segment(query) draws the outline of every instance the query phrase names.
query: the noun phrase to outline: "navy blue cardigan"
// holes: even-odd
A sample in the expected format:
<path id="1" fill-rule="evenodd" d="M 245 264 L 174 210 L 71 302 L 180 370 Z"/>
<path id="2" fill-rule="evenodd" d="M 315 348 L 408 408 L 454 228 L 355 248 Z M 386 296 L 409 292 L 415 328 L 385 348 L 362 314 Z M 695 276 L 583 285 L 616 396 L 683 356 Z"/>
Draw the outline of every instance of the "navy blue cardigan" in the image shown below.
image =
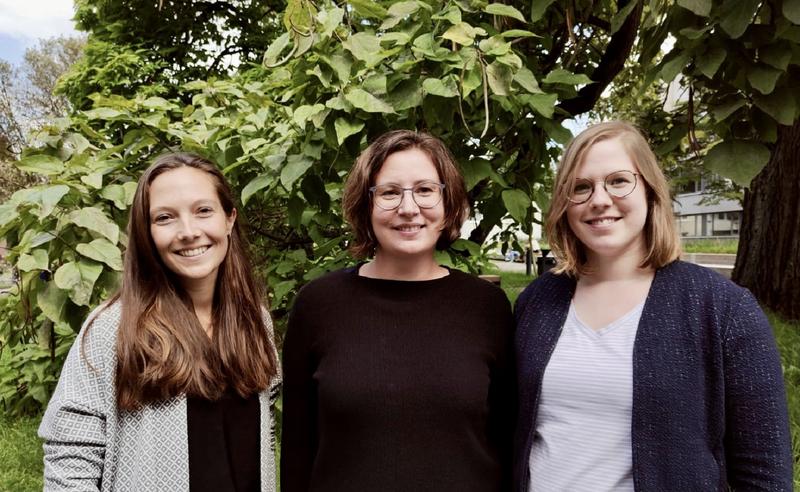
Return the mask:
<path id="1" fill-rule="evenodd" d="M 632 456 L 634 486 L 637 491 L 702 491 L 735 489 L 781 491 L 792 491 L 792 458 L 786 401 L 779 356 L 769 323 L 751 293 L 711 270 L 691 264 L 677 261 L 657 271 L 646 300 L 634 344 L 633 357 Z M 517 325 L 516 346 L 519 392 L 519 416 L 514 446 L 514 482 L 516 491 L 528 492 L 529 458 L 536 426 L 537 407 L 543 373 L 560 334 L 575 288 L 574 278 L 546 273 L 526 288 L 517 301 L 515 312 Z"/>

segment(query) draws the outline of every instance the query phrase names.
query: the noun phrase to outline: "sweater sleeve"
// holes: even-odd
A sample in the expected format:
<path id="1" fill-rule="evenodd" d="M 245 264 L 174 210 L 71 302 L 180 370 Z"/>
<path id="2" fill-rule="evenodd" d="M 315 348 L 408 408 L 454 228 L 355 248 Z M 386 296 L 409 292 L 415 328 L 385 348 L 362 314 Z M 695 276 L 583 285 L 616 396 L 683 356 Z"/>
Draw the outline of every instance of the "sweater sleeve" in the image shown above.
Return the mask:
<path id="1" fill-rule="evenodd" d="M 307 296 L 301 291 L 290 314 L 283 350 L 283 400 L 280 471 L 281 487 L 282 492 L 307 491 L 309 487 L 314 458 L 316 454 L 318 436 L 317 429 L 317 400 L 316 385 L 313 379 L 315 369 L 311 350 L 312 344 L 310 337 L 310 316 L 313 311 L 313 302 L 307 302 Z"/>
<path id="2" fill-rule="evenodd" d="M 786 399 L 779 356 L 769 322 L 753 297 L 748 291 L 742 289 L 740 298 L 733 305 L 731 316 L 723 336 L 724 352 L 726 423 L 725 447 L 729 485 L 736 490 L 792 491 L 792 459 Z"/>
<path id="3" fill-rule="evenodd" d="M 513 442 L 517 410 L 517 399 L 516 376 L 514 359 L 513 336 L 514 321 L 509 302 L 503 293 L 501 298 L 498 302 L 499 308 L 497 319 L 498 324 L 497 328 L 502 334 L 499 354 L 491 378 L 489 390 L 490 420 L 490 434 L 496 441 L 495 445 L 499 451 L 503 469 L 503 477 L 502 490 L 512 490 Z"/>
<path id="4" fill-rule="evenodd" d="M 104 325 L 118 320 L 99 315 L 88 330 L 86 322 L 70 349 L 55 391 L 48 405 L 39 428 L 39 437 L 43 439 L 44 461 L 44 490 L 49 491 L 79 490 L 84 491 L 99 490 L 104 464 L 106 441 L 106 422 L 109 400 L 113 395 L 113 375 L 108 372 L 113 370 L 112 356 L 114 337 L 109 337 L 109 332 L 117 328 Z"/>

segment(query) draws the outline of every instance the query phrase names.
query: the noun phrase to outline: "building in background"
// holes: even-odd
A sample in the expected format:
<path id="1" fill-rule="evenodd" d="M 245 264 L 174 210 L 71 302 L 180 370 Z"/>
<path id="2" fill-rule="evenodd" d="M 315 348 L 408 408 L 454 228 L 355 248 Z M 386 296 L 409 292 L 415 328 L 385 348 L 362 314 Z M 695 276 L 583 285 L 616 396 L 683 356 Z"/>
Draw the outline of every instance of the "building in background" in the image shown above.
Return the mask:
<path id="1" fill-rule="evenodd" d="M 721 198 L 713 198 L 711 194 L 706 191 L 706 179 L 701 179 L 684 186 L 680 189 L 673 202 L 673 210 L 675 214 L 680 236 L 685 239 L 702 238 L 738 238 L 739 234 L 742 212 L 742 207 L 740 201 Z"/>

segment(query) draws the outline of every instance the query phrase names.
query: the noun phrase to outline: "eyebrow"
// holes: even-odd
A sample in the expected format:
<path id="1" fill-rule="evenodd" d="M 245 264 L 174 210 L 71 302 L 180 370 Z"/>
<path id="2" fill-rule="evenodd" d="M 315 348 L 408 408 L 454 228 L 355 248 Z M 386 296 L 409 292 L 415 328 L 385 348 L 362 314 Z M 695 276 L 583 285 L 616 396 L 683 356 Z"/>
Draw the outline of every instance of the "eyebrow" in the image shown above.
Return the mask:
<path id="1" fill-rule="evenodd" d="M 435 179 L 421 179 L 421 180 L 414 181 L 413 186 L 415 186 L 419 184 L 428 182 L 433 183 L 441 184 L 441 182 Z M 400 187 L 402 187 L 402 185 L 396 182 L 387 182 L 385 183 L 376 183 L 375 186 L 379 186 L 394 185 Z"/>

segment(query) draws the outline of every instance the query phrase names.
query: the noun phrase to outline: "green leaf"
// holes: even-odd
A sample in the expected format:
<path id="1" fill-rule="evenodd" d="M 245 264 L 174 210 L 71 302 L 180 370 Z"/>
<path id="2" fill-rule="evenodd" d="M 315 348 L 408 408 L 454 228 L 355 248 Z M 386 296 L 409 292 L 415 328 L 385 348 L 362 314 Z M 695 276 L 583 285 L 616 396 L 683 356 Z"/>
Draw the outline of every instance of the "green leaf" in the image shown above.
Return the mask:
<path id="1" fill-rule="evenodd" d="M 720 47 L 714 47 L 701 55 L 695 59 L 697 67 L 703 75 L 710 79 L 712 79 L 725 59 L 726 57 L 726 50 Z"/>
<path id="2" fill-rule="evenodd" d="M 541 93 L 543 92 L 540 88 L 538 83 L 532 71 L 526 67 L 523 67 L 514 74 L 513 80 L 530 93 Z"/>
<path id="3" fill-rule="evenodd" d="M 535 111 L 546 118 L 551 119 L 554 113 L 555 105 L 558 99 L 558 94 L 553 94 L 544 93 L 540 94 L 526 95 L 520 99 L 525 102 Z"/>
<path id="4" fill-rule="evenodd" d="M 480 245 L 472 241 L 465 239 L 458 238 L 451 246 L 455 251 L 467 251 L 470 256 L 479 256 L 481 252 Z"/>
<path id="5" fill-rule="evenodd" d="M 19 214 L 17 210 L 17 205 L 9 201 L 0 205 L 0 234 L 3 234 L 4 228 L 13 221 L 19 217 Z"/>
<path id="6" fill-rule="evenodd" d="M 503 32 L 499 34 L 500 37 L 505 38 L 512 38 L 533 37 L 543 37 L 538 35 L 537 35 L 532 32 L 525 30 L 516 29 L 512 29 Z"/>
<path id="7" fill-rule="evenodd" d="M 800 0 L 783 0 L 782 5 L 782 12 L 784 17 L 796 25 L 800 25 Z"/>
<path id="8" fill-rule="evenodd" d="M 509 95 L 511 91 L 511 85 L 513 78 L 513 74 L 510 68 L 497 62 L 493 62 L 487 66 L 486 73 L 489 86 L 494 94 L 505 96 Z"/>
<path id="9" fill-rule="evenodd" d="M 68 298 L 68 291 L 60 288 L 53 282 L 46 282 L 44 287 L 37 291 L 37 305 L 45 316 L 54 322 L 61 322 L 65 320 L 65 314 L 66 302 Z"/>
<path id="10" fill-rule="evenodd" d="M 662 67 L 659 72 L 660 77 L 665 81 L 670 82 L 687 66 L 690 60 L 690 54 L 681 51 L 677 56 L 670 58 L 668 54 L 664 59 L 669 61 L 662 62 Z"/>
<path id="11" fill-rule="evenodd" d="M 502 16 L 511 17 L 525 23 L 525 18 L 519 10 L 512 6 L 504 4 L 498 3 L 491 3 L 484 8 L 484 11 L 489 14 Z"/>
<path id="12" fill-rule="evenodd" d="M 313 105 L 303 105 L 299 107 L 294 111 L 293 115 L 293 119 L 296 125 L 302 128 L 304 128 L 309 119 L 324 110 L 325 110 L 325 105 L 317 103 Z"/>
<path id="13" fill-rule="evenodd" d="M 364 122 L 360 120 L 352 121 L 342 117 L 340 117 L 335 120 L 334 125 L 337 138 L 337 143 L 341 146 L 348 137 L 361 131 L 364 127 Z"/>
<path id="14" fill-rule="evenodd" d="M 772 44 L 758 49 L 759 60 L 782 71 L 786 71 L 792 58 L 792 50 L 790 45 L 778 44 Z"/>
<path id="15" fill-rule="evenodd" d="M 81 259 L 77 261 L 72 261 L 64 264 L 55 272 L 54 279 L 56 285 L 60 288 L 69 291 L 69 297 L 75 304 L 83 306 L 89 305 L 93 287 L 97 279 L 103 270 L 103 266 L 97 263 Z"/>
<path id="16" fill-rule="evenodd" d="M 86 207 L 79 210 L 71 212 L 69 216 L 69 221 L 79 226 L 100 234 L 105 237 L 115 245 L 119 239 L 119 226 L 115 223 L 100 209 L 93 207 Z"/>
<path id="17" fill-rule="evenodd" d="M 711 10 L 712 4 L 712 0 L 677 0 L 678 5 L 691 11 L 697 15 L 704 17 L 708 17 Z"/>
<path id="18" fill-rule="evenodd" d="M 388 12 L 389 17 L 381 24 L 380 29 L 383 30 L 387 30 L 394 27 L 407 17 L 417 12 L 421 5 L 415 0 L 408 0 L 394 3 L 389 7 Z"/>
<path id="19" fill-rule="evenodd" d="M 573 136 L 571 132 L 559 123 L 549 119 L 542 119 L 538 122 L 546 132 L 553 140 L 562 145 L 566 145 L 571 140 Z"/>
<path id="20" fill-rule="evenodd" d="M 23 171 L 33 173 L 45 175 L 57 175 L 64 171 L 64 163 L 56 157 L 42 154 L 25 157 L 15 163 L 16 167 Z"/>
<path id="21" fill-rule="evenodd" d="M 720 25 L 725 32 L 733 39 L 739 38 L 745 31 L 752 21 L 761 0 L 727 0 L 723 5 L 721 9 L 725 12 L 722 16 Z"/>
<path id="22" fill-rule="evenodd" d="M 535 23 L 543 17 L 545 12 L 550 5 L 556 1 L 554 0 L 531 0 L 531 21 Z"/>
<path id="23" fill-rule="evenodd" d="M 341 25 L 343 20 L 345 11 L 340 8 L 335 7 L 329 10 L 321 10 L 317 15 L 317 19 L 323 29 L 320 32 L 324 38 L 329 38 L 337 27 Z"/>
<path id="24" fill-rule="evenodd" d="M 380 55 L 381 49 L 379 39 L 373 34 L 365 32 L 359 32 L 352 35 L 342 42 L 342 46 L 350 52 L 356 59 L 364 61 L 368 66 L 372 66 L 380 62 L 384 58 Z"/>
<path id="25" fill-rule="evenodd" d="M 355 107 L 371 113 L 393 113 L 394 111 L 390 105 L 362 89 L 354 88 L 345 94 L 345 99 Z"/>
<path id="26" fill-rule="evenodd" d="M 242 204 L 246 205 L 248 201 L 252 196 L 252 195 L 271 184 L 274 180 L 274 176 L 265 174 L 261 174 L 252 180 L 243 188 L 241 196 Z"/>
<path id="27" fill-rule="evenodd" d="M 374 0 L 348 0 L 348 4 L 353 7 L 358 15 L 367 18 L 382 20 L 388 16 L 387 10 Z"/>
<path id="28" fill-rule="evenodd" d="M 121 111 L 114 109 L 106 107 L 100 107 L 85 111 L 84 112 L 86 117 L 91 120 L 99 119 L 100 120 L 109 120 L 117 118 L 126 114 Z"/>
<path id="29" fill-rule="evenodd" d="M 305 174 L 306 171 L 313 165 L 313 161 L 307 157 L 302 155 L 289 155 L 286 164 L 281 171 L 280 180 L 286 190 L 291 190 L 294 182 Z"/>
<path id="30" fill-rule="evenodd" d="M 273 287 L 273 299 L 271 303 L 272 306 L 279 304 L 289 292 L 293 289 L 296 284 L 296 280 L 286 280 L 280 282 Z"/>
<path id="31" fill-rule="evenodd" d="M 285 32 L 272 42 L 267 49 L 264 55 L 264 64 L 270 66 L 277 64 L 284 50 L 289 46 L 290 40 L 290 32 Z"/>
<path id="32" fill-rule="evenodd" d="M 520 190 L 515 189 L 513 190 L 504 190 L 501 195 L 503 203 L 510 214 L 517 222 L 524 223 L 526 218 L 527 211 L 533 201 L 527 194 Z"/>
<path id="33" fill-rule="evenodd" d="M 630 14 L 633 9 L 638 5 L 638 1 L 630 1 L 627 5 L 620 10 L 612 17 L 611 22 L 611 29 L 610 33 L 613 34 L 617 32 L 622 26 Z"/>
<path id="34" fill-rule="evenodd" d="M 91 173 L 86 175 L 81 176 L 80 180 L 84 183 L 93 188 L 98 189 L 102 188 L 103 175 L 99 173 Z"/>
<path id="35" fill-rule="evenodd" d="M 64 196 L 69 192 L 70 188 L 66 185 L 50 185 L 52 186 L 43 185 L 25 189 L 19 190 L 12 195 L 10 202 L 19 205 L 33 205 L 38 209 L 37 216 L 41 219 L 49 216 Z"/>
<path id="36" fill-rule="evenodd" d="M 97 261 L 104 263 L 116 271 L 121 271 L 123 266 L 122 259 L 122 254 L 119 248 L 107 240 L 102 238 L 98 238 L 88 243 L 81 243 L 76 246 L 76 250 L 82 255 Z"/>
<path id="37" fill-rule="evenodd" d="M 410 108 L 421 106 L 423 99 L 423 93 L 422 88 L 417 80 L 409 79 L 402 82 L 391 91 L 387 98 L 389 104 L 397 111 L 403 111 Z"/>
<path id="38" fill-rule="evenodd" d="M 340 54 L 335 54 L 328 57 L 320 55 L 320 60 L 329 65 L 335 72 L 340 82 L 345 83 L 349 82 L 352 65 L 352 61 L 348 56 L 344 56 Z"/>
<path id="39" fill-rule="evenodd" d="M 483 158 L 474 157 L 462 163 L 461 169 L 465 182 L 467 191 L 471 190 L 476 185 L 485 178 L 489 177 L 492 171 L 491 164 Z"/>
<path id="40" fill-rule="evenodd" d="M 736 98 L 738 99 L 731 100 L 710 108 L 716 122 L 721 122 L 746 104 L 745 100 Z"/>
<path id="41" fill-rule="evenodd" d="M 112 184 L 105 187 L 100 191 L 100 195 L 104 198 L 113 202 L 116 207 L 121 210 L 125 210 L 132 204 L 137 186 L 136 181 L 130 181 L 121 185 L 117 184 Z"/>
<path id="42" fill-rule="evenodd" d="M 592 83 L 592 80 L 586 74 L 575 74 L 567 70 L 561 69 L 556 69 L 549 72 L 542 82 L 552 84 L 563 84 L 572 86 Z"/>
<path id="43" fill-rule="evenodd" d="M 753 179 L 768 162 L 770 157 L 770 150 L 762 144 L 754 141 L 734 140 L 722 142 L 710 149 L 705 158 L 705 163 L 708 168 L 724 177 L 731 179 L 740 186 L 748 187 Z"/>
<path id="44" fill-rule="evenodd" d="M 791 125 L 794 123 L 796 108 L 796 100 L 794 95 L 790 89 L 786 88 L 780 88 L 769 95 L 765 96 L 759 96 L 757 95 L 753 97 L 754 104 L 760 109 L 769 115 L 779 123 L 783 125 Z"/>
<path id="45" fill-rule="evenodd" d="M 756 66 L 747 71 L 747 78 L 751 86 L 757 90 L 762 94 L 770 94 L 774 90 L 776 82 L 783 72 L 772 67 L 760 66 Z"/>
<path id="46" fill-rule="evenodd" d="M 464 22 L 461 22 L 452 26 L 442 34 L 442 38 L 447 39 L 459 44 L 468 46 L 473 44 L 476 34 L 476 29 Z"/>
<path id="47" fill-rule="evenodd" d="M 157 110 L 166 111 L 177 109 L 177 105 L 163 98 L 155 96 L 146 99 L 141 103 L 144 108 Z"/>
<path id="48" fill-rule="evenodd" d="M 423 81 L 422 87 L 425 92 L 426 93 L 447 98 L 459 96 L 457 84 L 454 76 L 450 75 L 443 80 L 434 78 L 428 78 Z"/>
<path id="49" fill-rule="evenodd" d="M 20 270 L 26 272 L 30 271 L 47 270 L 49 269 L 49 260 L 47 251 L 44 249 L 33 249 L 30 254 L 21 254 L 16 266 Z"/>

